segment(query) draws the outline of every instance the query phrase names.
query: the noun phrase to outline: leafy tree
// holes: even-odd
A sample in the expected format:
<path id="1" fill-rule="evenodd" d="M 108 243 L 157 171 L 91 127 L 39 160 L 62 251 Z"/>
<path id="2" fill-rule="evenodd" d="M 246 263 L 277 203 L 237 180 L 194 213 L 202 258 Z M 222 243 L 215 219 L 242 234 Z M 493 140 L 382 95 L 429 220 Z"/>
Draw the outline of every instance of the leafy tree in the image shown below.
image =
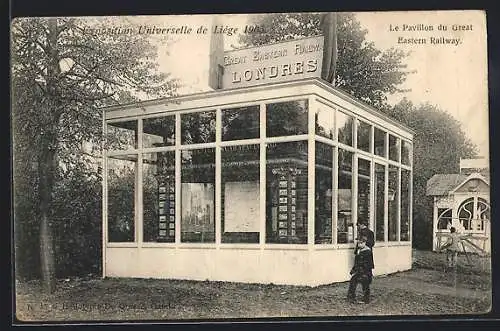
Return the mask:
<path id="1" fill-rule="evenodd" d="M 367 31 L 363 29 L 353 13 L 338 13 L 337 26 L 337 41 L 338 55 L 335 84 L 352 95 L 376 107 L 380 107 L 386 103 L 386 93 L 394 93 L 401 90 L 397 87 L 405 81 L 408 71 L 405 71 L 406 67 L 402 62 L 407 53 L 392 48 L 383 52 L 375 48 L 374 42 L 367 42 L 365 38 Z M 262 27 L 262 33 L 248 33 L 240 36 L 240 42 L 245 45 L 259 45 L 303 37 L 315 36 L 322 34 L 320 24 L 321 14 L 315 13 L 282 13 L 284 14 L 256 15 L 251 23 Z"/>
<path id="2" fill-rule="evenodd" d="M 448 113 L 431 104 L 427 103 L 415 106 L 408 99 L 404 99 L 389 110 L 389 115 L 411 128 L 415 131 L 414 142 L 413 163 L 413 204 L 414 246 L 421 248 L 430 248 L 432 235 L 432 198 L 426 196 L 426 183 L 434 174 L 445 173 L 459 173 L 459 158 L 472 158 L 478 155 L 477 147 L 468 139 L 459 122 Z"/>
<path id="3" fill-rule="evenodd" d="M 165 96 L 175 91 L 176 83 L 166 75 L 156 72 L 157 65 L 154 61 L 156 50 L 144 36 L 129 34 L 113 34 L 99 33 L 88 28 L 107 28 L 118 25 L 114 19 L 44 18 L 20 18 L 12 22 L 12 63 L 14 159 L 15 206 L 19 207 L 24 198 L 23 194 L 34 194 L 31 207 L 38 221 L 34 223 L 39 230 L 41 271 L 46 289 L 52 291 L 55 287 L 55 264 L 53 228 L 57 222 L 50 213 L 56 183 L 66 172 L 76 168 L 82 156 L 80 150 L 82 142 L 89 141 L 98 147 L 101 137 L 101 115 L 98 109 L 106 105 L 137 100 L 140 96 L 145 97 Z M 22 211 L 18 208 L 15 215 L 17 224 Z M 30 181 L 23 180 L 27 173 Z"/>

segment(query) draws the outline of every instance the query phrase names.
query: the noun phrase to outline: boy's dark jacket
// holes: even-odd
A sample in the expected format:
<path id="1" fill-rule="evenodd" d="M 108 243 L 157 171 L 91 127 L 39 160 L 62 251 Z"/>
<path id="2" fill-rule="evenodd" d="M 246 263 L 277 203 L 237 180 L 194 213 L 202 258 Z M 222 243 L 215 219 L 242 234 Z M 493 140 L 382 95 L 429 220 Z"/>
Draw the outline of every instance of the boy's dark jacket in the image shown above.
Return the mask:
<path id="1" fill-rule="evenodd" d="M 354 265 L 351 271 L 351 274 L 365 275 L 372 276 L 372 270 L 374 267 L 373 255 L 371 249 L 367 246 L 363 247 L 365 248 L 359 249 L 355 257 Z"/>

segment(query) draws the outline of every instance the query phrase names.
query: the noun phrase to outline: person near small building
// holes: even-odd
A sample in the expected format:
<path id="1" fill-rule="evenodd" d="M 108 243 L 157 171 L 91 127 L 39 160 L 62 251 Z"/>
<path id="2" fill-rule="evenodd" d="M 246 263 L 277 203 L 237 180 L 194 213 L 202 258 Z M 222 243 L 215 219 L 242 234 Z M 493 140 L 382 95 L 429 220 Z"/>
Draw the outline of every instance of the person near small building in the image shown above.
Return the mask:
<path id="1" fill-rule="evenodd" d="M 356 288 L 359 283 L 362 285 L 363 297 L 362 303 L 370 303 L 370 286 L 373 277 L 372 270 L 374 267 L 373 256 L 371 248 L 367 244 L 367 236 L 362 236 L 358 241 L 354 265 L 350 272 L 351 276 L 347 297 L 348 301 L 353 303 L 356 302 Z"/>
<path id="2" fill-rule="evenodd" d="M 450 230 L 450 236 L 448 237 L 448 241 L 443 245 L 442 250 L 446 250 L 447 266 L 449 268 L 455 268 L 457 264 L 458 251 L 460 250 L 459 246 L 460 240 L 460 236 L 457 232 L 455 227 L 451 227 Z"/>

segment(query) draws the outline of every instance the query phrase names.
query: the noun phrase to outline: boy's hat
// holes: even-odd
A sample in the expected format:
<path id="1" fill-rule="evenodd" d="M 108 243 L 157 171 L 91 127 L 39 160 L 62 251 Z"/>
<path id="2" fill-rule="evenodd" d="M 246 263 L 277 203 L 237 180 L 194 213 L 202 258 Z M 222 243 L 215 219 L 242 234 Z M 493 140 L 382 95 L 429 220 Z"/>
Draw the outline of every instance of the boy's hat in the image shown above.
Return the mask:
<path id="1" fill-rule="evenodd" d="M 357 221 L 357 225 L 366 225 L 366 226 L 368 225 L 368 221 L 363 219 L 361 219 Z"/>

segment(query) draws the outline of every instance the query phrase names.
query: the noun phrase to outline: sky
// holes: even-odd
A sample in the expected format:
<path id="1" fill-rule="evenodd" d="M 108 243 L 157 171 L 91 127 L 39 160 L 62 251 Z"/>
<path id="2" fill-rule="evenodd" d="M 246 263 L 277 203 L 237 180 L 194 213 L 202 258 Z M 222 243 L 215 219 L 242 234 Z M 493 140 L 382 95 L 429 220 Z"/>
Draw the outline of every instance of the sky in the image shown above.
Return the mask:
<path id="1" fill-rule="evenodd" d="M 417 105 L 428 102 L 448 112 L 461 123 L 468 137 L 479 147 L 480 155 L 487 158 L 489 152 L 488 139 L 488 102 L 486 28 L 486 17 L 482 11 L 415 11 L 413 12 L 370 12 L 356 13 L 356 17 L 363 28 L 367 30 L 366 40 L 374 42 L 377 49 L 384 50 L 392 47 L 411 52 L 405 60 L 409 70 L 415 70 L 401 87 L 410 91 L 389 96 L 389 101 L 392 105 L 405 97 Z M 166 72 L 181 80 L 183 86 L 179 91 L 180 95 L 210 90 L 208 83 L 208 55 L 213 16 L 207 15 L 177 15 L 157 17 L 137 17 L 141 24 L 163 28 L 184 26 L 193 28 L 192 34 L 169 35 L 167 43 L 165 38 L 156 38 L 159 49 L 159 70 Z M 248 22 L 250 15 L 224 15 L 219 18 L 219 24 L 231 28 L 237 28 L 240 33 Z M 238 32 L 230 36 L 224 35 L 225 50 L 238 48 Z M 438 43 L 444 39 L 458 39 L 457 45 Z M 205 35 L 195 33 L 200 26 L 209 28 Z M 438 29 L 439 25 L 448 26 L 446 31 Z M 414 38 L 421 43 L 407 43 Z"/>

